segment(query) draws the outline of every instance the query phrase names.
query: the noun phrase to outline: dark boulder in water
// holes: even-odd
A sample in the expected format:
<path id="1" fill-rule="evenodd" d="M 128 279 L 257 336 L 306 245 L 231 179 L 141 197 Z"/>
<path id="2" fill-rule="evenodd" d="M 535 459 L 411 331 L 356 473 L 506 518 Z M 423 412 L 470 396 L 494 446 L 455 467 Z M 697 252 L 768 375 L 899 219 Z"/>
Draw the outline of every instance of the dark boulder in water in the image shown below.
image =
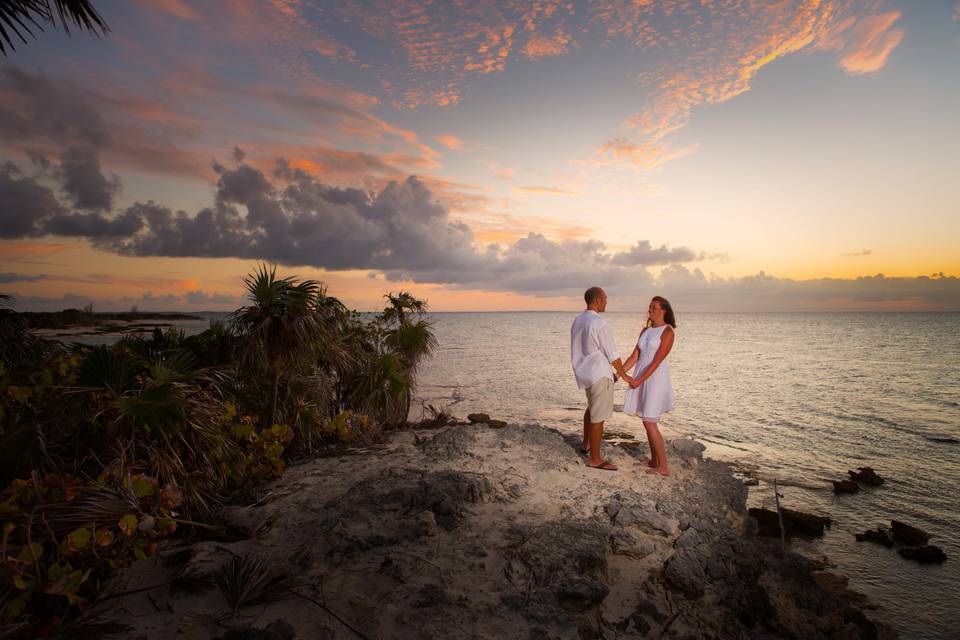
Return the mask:
<path id="1" fill-rule="evenodd" d="M 825 528 L 829 528 L 831 524 L 830 518 L 824 517 L 783 508 L 781 512 L 787 537 L 796 536 L 808 538 L 823 536 Z M 749 515 L 758 521 L 758 534 L 765 536 L 779 537 L 780 533 L 779 522 L 777 512 L 762 508 L 749 508 Z"/>
<path id="2" fill-rule="evenodd" d="M 858 472 L 847 470 L 852 480 L 871 486 L 879 486 L 885 483 L 884 479 L 877 474 L 871 467 L 858 467 Z"/>
<path id="3" fill-rule="evenodd" d="M 490 420 L 490 415 L 483 413 L 471 413 L 466 417 L 470 423 L 488 423 Z"/>
<path id="4" fill-rule="evenodd" d="M 896 520 L 891 520 L 891 525 L 894 541 L 900 544 L 908 546 L 915 546 L 926 545 L 930 537 L 927 533 L 919 529 Z"/>
<path id="5" fill-rule="evenodd" d="M 914 560 L 922 564 L 937 563 L 941 563 L 947 560 L 945 552 L 939 547 L 932 545 L 927 545 L 922 547 L 904 548 L 898 549 L 898 554 L 907 559 Z"/>
<path id="6" fill-rule="evenodd" d="M 839 494 L 851 494 L 859 492 L 859 485 L 855 482 L 851 480 L 841 480 L 839 481 L 833 481 L 834 493 Z"/>
<path id="7" fill-rule="evenodd" d="M 869 530 L 854 535 L 857 541 L 869 541 L 890 548 L 894 547 L 894 542 L 889 530 L 879 526 L 876 530 Z"/>

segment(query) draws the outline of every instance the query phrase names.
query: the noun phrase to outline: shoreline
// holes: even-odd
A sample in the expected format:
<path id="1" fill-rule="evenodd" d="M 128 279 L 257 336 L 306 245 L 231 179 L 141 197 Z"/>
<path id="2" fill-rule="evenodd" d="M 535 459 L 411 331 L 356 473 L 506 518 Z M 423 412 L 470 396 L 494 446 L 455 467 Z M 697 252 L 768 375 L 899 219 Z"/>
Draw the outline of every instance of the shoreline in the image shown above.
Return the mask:
<path id="1" fill-rule="evenodd" d="M 112 593 L 160 583 L 173 585 L 113 599 L 109 612 L 95 606 L 96 613 L 132 627 L 131 634 L 148 638 L 168 637 L 172 627 L 197 637 L 214 637 L 232 628 L 284 630 L 278 637 L 378 638 L 512 637 L 525 638 L 637 637 L 659 630 L 663 637 L 741 637 L 792 634 L 798 637 L 897 637 L 893 631 L 863 615 L 864 600 L 846 589 L 845 578 L 823 571 L 823 565 L 757 537 L 746 511 L 747 489 L 727 463 L 703 458 L 704 445 L 679 437 L 668 440 L 669 454 L 675 462 L 672 477 L 656 478 L 632 471 L 647 451 L 644 443 L 604 441 L 604 454 L 622 469 L 618 473 L 588 469 L 575 451 L 577 437 L 540 425 L 491 425 L 480 423 L 390 431 L 383 444 L 292 465 L 253 506 L 228 508 L 224 515 L 232 538 L 199 542 L 170 541 L 156 556 L 124 570 L 109 585 Z M 283 580 L 282 587 L 232 609 L 224 576 L 255 558 L 265 576 Z"/>

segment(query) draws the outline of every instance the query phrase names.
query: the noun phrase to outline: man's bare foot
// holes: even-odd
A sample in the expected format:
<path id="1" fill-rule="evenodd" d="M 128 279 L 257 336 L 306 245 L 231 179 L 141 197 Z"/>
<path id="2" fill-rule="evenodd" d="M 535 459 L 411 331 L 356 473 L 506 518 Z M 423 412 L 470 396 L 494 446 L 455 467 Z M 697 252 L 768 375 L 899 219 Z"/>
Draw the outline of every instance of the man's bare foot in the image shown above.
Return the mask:
<path id="1" fill-rule="evenodd" d="M 654 468 L 650 468 L 646 470 L 646 474 L 656 474 L 664 476 L 669 476 L 669 467 L 655 467 Z"/>
<path id="2" fill-rule="evenodd" d="M 649 458 L 642 462 L 637 460 L 637 464 L 644 464 L 648 467 L 652 468 L 656 468 L 658 465 L 653 459 Z"/>

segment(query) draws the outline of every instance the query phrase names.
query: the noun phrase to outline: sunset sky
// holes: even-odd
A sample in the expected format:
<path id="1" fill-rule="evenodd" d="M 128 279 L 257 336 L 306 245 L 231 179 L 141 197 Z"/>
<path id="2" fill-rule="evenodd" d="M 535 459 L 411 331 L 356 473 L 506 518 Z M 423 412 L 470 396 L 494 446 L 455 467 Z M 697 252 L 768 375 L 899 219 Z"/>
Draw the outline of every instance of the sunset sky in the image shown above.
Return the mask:
<path id="1" fill-rule="evenodd" d="M 0 61 L 0 291 L 16 295 L 16 309 L 59 309 L 94 302 L 96 309 L 221 310 L 241 305 L 242 278 L 260 259 L 280 263 L 282 273 L 320 279 L 351 308 L 382 308 L 382 293 L 404 289 L 427 299 L 434 310 L 577 309 L 586 286 L 606 286 L 612 311 L 642 309 L 651 295 L 662 294 L 685 310 L 960 310 L 960 6 L 957 1 L 725 2 L 707 0 L 450 2 L 93 0 L 112 31 L 104 37 L 46 31 Z"/>

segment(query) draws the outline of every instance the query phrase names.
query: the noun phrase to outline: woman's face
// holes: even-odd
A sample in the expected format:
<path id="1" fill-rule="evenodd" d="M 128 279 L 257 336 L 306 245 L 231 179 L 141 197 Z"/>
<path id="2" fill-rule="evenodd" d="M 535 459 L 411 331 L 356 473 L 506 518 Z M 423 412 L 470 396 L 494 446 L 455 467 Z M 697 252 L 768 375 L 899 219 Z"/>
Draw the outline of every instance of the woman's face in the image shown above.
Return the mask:
<path id="1" fill-rule="evenodd" d="M 658 324 L 664 321 L 664 311 L 659 302 L 653 299 L 650 303 L 648 310 L 648 315 L 651 321 Z"/>

